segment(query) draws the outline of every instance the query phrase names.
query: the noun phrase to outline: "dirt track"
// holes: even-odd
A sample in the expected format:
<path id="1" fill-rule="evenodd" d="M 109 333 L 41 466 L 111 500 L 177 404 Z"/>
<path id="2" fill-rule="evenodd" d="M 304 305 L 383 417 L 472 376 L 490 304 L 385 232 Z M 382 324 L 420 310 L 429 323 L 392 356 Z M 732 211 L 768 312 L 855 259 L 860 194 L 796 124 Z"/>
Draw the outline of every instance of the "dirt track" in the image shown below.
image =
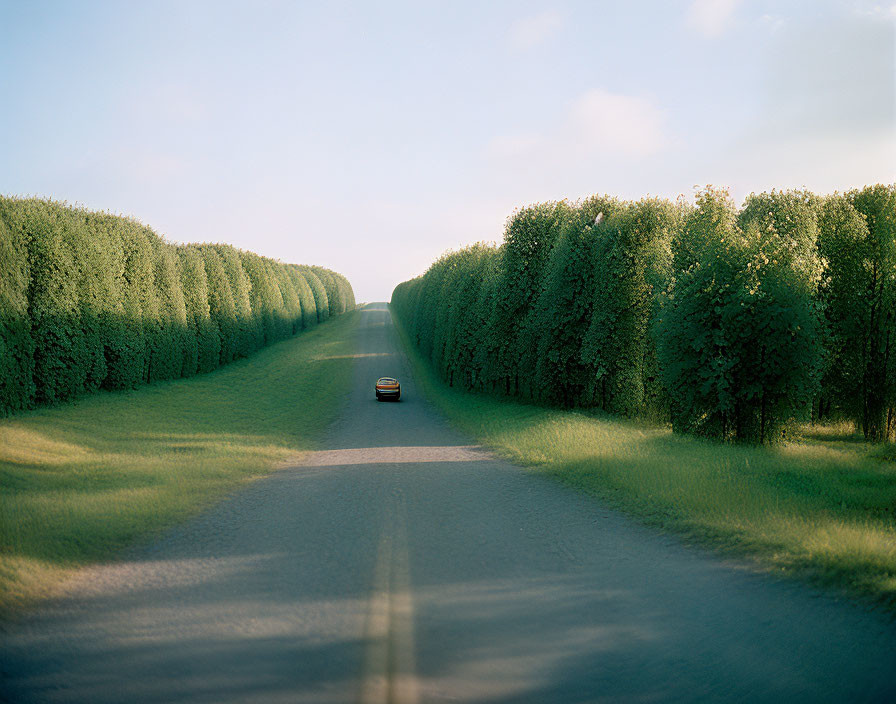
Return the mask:
<path id="1" fill-rule="evenodd" d="M 47 605 L 2 634 L 3 697 L 11 701 L 72 702 L 402 702 L 461 701 L 494 702 L 693 701 L 795 702 L 896 701 L 896 625 L 885 617 L 797 585 L 755 575 L 658 534 L 567 489 L 498 460 L 458 435 L 419 396 L 383 303 L 362 311 L 353 392 L 340 419 L 331 429 L 323 450 L 257 483 L 118 564 L 91 569 L 69 585 L 69 596 Z M 402 379 L 402 403 L 376 403 L 372 383 L 383 374 Z"/>

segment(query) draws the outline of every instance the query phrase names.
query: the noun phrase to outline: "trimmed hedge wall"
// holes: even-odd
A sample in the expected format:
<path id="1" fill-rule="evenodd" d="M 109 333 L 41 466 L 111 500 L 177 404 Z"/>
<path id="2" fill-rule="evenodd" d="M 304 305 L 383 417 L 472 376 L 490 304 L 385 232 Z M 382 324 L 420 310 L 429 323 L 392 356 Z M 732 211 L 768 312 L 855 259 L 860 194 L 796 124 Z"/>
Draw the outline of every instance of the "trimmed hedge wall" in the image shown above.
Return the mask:
<path id="1" fill-rule="evenodd" d="M 0 416 L 61 401 L 102 388 L 115 390 L 209 371 L 355 307 L 354 293 L 345 277 L 325 269 L 285 264 L 225 245 L 172 245 L 135 220 L 76 208 L 49 200 L 0 197 Z"/>
<path id="2" fill-rule="evenodd" d="M 601 195 L 574 204 L 566 201 L 537 204 L 516 211 L 508 220 L 502 246 L 477 245 L 444 255 L 423 275 L 397 286 L 391 305 L 416 344 L 451 386 L 516 396 L 568 408 L 594 408 L 625 415 L 644 415 L 669 420 L 676 430 L 729 440 L 768 443 L 780 438 L 794 419 L 852 418 L 870 441 L 896 437 L 896 185 L 878 185 L 823 197 L 799 190 L 751 194 L 739 211 L 725 191 L 708 188 L 697 194 L 696 205 L 651 198 L 632 203 Z"/>

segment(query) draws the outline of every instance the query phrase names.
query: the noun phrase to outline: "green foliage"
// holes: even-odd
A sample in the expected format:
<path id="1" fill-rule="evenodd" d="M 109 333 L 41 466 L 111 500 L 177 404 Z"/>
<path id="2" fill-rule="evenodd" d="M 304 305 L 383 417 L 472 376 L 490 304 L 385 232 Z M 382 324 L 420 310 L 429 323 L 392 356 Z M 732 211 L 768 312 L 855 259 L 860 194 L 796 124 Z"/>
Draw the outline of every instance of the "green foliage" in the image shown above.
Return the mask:
<path id="1" fill-rule="evenodd" d="M 828 354 L 828 363 L 823 395 L 818 404 L 818 415 L 840 414 L 854 421 L 869 441 L 881 441 L 896 434 L 896 252 L 896 186 L 872 186 L 859 191 L 830 196 L 821 204 L 819 248 L 825 270 L 818 290 L 824 307 L 827 330 L 825 342 Z"/>
<path id="2" fill-rule="evenodd" d="M 293 318 L 300 318 L 300 313 L 288 310 L 286 300 L 287 293 L 283 289 L 277 272 L 281 265 L 265 257 L 263 261 L 267 281 L 271 287 L 272 305 L 270 312 L 269 325 L 266 329 L 266 345 L 285 339 L 293 334 Z"/>
<path id="3" fill-rule="evenodd" d="M 500 267 L 503 256 L 500 248 L 492 249 L 482 258 L 479 270 L 476 274 L 478 281 L 473 307 L 461 322 L 468 329 L 470 366 L 467 375 L 469 388 L 484 391 L 490 386 L 488 372 L 491 362 L 489 347 L 492 333 L 491 323 L 495 315 L 495 303 L 500 282 Z"/>
<path id="4" fill-rule="evenodd" d="M 234 321 L 231 329 L 234 336 L 233 349 L 234 358 L 243 358 L 248 356 L 264 345 L 263 331 L 253 319 L 250 297 L 251 283 L 243 267 L 238 249 L 227 245 L 214 245 L 219 255 L 229 284 L 234 310 Z"/>
<path id="5" fill-rule="evenodd" d="M 243 269 L 249 280 L 249 297 L 251 312 L 251 327 L 254 348 L 259 348 L 274 341 L 281 339 L 279 327 L 278 313 L 283 306 L 282 297 L 278 286 L 267 267 L 264 259 L 252 253 L 241 251 L 239 255 Z"/>
<path id="6" fill-rule="evenodd" d="M 415 321 L 417 343 L 424 355 L 435 361 L 433 352 L 437 347 L 436 331 L 438 307 L 442 299 L 442 285 L 450 267 L 453 256 L 449 254 L 443 257 L 432 265 L 422 281 Z"/>
<path id="7" fill-rule="evenodd" d="M 818 231 L 817 224 L 820 199 L 806 191 L 773 191 L 769 193 L 750 194 L 737 218 L 739 227 L 745 231 L 753 227 L 760 232 L 775 233 L 782 241 L 781 255 L 785 257 L 791 267 L 805 277 L 813 289 L 818 285 L 821 273 L 821 262 L 817 248 Z"/>
<path id="8" fill-rule="evenodd" d="M 282 337 L 288 337 L 300 331 L 303 325 L 303 316 L 300 298 L 294 280 L 290 277 L 286 266 L 279 263 L 269 262 L 271 274 L 276 278 L 283 302 L 283 308 L 279 313 L 281 326 L 284 332 Z"/>
<path id="9" fill-rule="evenodd" d="M 697 260 L 682 271 L 675 271 L 671 290 L 658 327 L 661 366 L 672 401 L 673 427 L 691 432 L 740 441 L 769 442 L 778 437 L 781 427 L 808 407 L 817 390 L 822 350 L 810 283 L 793 258 L 790 243 L 772 231 L 760 231 L 752 224 L 747 232 L 740 231 L 732 217 L 706 217 L 701 211 L 705 208 L 717 214 L 721 208 L 734 209 L 726 192 L 707 189 L 698 196 L 698 207 L 685 224 L 685 240 L 701 244 L 693 249 Z"/>
<path id="10" fill-rule="evenodd" d="M 183 376 L 188 376 L 198 372 L 206 372 L 214 370 L 219 365 L 221 345 L 220 332 L 216 323 L 212 320 L 209 299 L 209 288 L 207 275 L 201 252 L 193 246 L 178 247 L 179 266 L 188 328 L 191 332 L 184 350 Z"/>
<path id="11" fill-rule="evenodd" d="M 301 306 L 301 329 L 307 329 L 317 324 L 318 320 L 315 296 L 309 283 L 298 265 L 286 265 L 285 272 L 293 283 L 295 289 Z"/>
<path id="12" fill-rule="evenodd" d="M 149 382 L 177 378 L 182 375 L 187 324 L 185 304 L 176 262 L 177 258 L 175 248 L 159 239 L 154 237 L 149 239 L 153 247 L 154 279 L 156 299 L 158 303 L 157 316 L 155 323 L 156 334 L 153 339 L 155 344 L 150 347 L 150 369 L 148 376 Z"/>
<path id="13" fill-rule="evenodd" d="M 477 354 L 486 340 L 483 334 L 487 329 L 491 311 L 489 304 L 490 296 L 482 297 L 483 284 L 493 279 L 498 253 L 493 247 L 480 243 L 458 252 L 452 272 L 452 279 L 449 284 L 450 296 L 443 301 L 444 315 L 440 334 L 442 338 L 442 372 L 449 385 L 457 384 L 467 389 L 473 389 L 482 377 L 484 360 Z"/>
<path id="14" fill-rule="evenodd" d="M 613 413 L 671 419 L 676 430 L 738 441 L 773 443 L 793 421 L 832 409 L 855 420 L 870 441 L 896 435 L 896 188 L 880 185 L 824 199 L 802 190 L 751 194 L 739 213 L 727 193 L 709 188 L 697 194 L 696 207 L 652 198 L 629 204 L 604 196 L 573 204 L 565 202 L 540 203 L 517 211 L 508 221 L 501 247 L 478 245 L 442 256 L 424 275 L 396 286 L 391 303 L 413 343 L 450 385 L 532 399 L 564 407 L 596 407 Z"/>
<path id="15" fill-rule="evenodd" d="M 492 319 L 490 324 L 491 332 L 487 345 L 489 352 L 489 363 L 486 372 L 491 388 L 510 394 L 520 393 L 520 383 L 522 379 L 524 393 L 531 390 L 530 378 L 536 362 L 537 342 L 531 338 L 535 322 L 533 316 L 541 291 L 547 264 L 564 222 L 573 208 L 564 201 L 535 204 L 517 211 L 509 219 L 505 228 L 504 243 L 501 249 L 502 257 Z"/>
<path id="16" fill-rule="evenodd" d="M 134 220 L 75 208 L 51 201 L 0 197 L 0 417 L 41 404 L 50 404 L 103 388 L 111 390 L 134 388 L 143 383 L 172 379 L 207 371 L 287 337 L 317 321 L 354 307 L 354 296 L 347 279 L 331 271 L 283 264 L 224 245 L 173 246 Z M 326 289 L 318 274 L 333 288 L 334 311 L 329 309 Z M 318 299 L 324 308 L 319 316 Z"/>
<path id="17" fill-rule="evenodd" d="M 238 330 L 237 323 L 237 315 L 229 281 L 225 271 L 223 262 L 216 248 L 210 245 L 200 245 L 198 250 L 203 259 L 208 285 L 210 317 L 220 336 L 220 358 L 215 366 L 228 363 L 236 359 L 236 347 Z"/>
<path id="18" fill-rule="evenodd" d="M 90 341 L 94 371 L 85 390 L 93 390 L 99 386 L 106 388 L 131 388 L 137 384 L 142 373 L 143 346 L 142 327 L 129 325 L 127 314 L 127 283 L 124 277 L 125 255 L 121 230 L 126 221 L 106 214 L 83 211 L 77 214 L 82 217 L 88 243 L 80 258 L 80 289 L 83 327 Z M 134 356 L 141 361 L 138 369 L 133 370 L 129 378 L 122 382 L 123 376 L 128 376 L 128 366 L 133 358 L 131 352 L 132 345 L 140 350 Z"/>
<path id="19" fill-rule="evenodd" d="M 869 240 L 865 265 L 868 275 L 864 292 L 869 318 L 868 351 L 865 375 L 868 392 L 865 398 L 862 426 L 866 439 L 877 441 L 896 436 L 896 184 L 871 186 L 848 194 L 854 206 L 865 218 L 868 224 Z"/>
<path id="20" fill-rule="evenodd" d="M 591 260 L 593 269 L 592 313 L 581 343 L 581 357 L 586 373 L 589 403 L 609 412 L 631 415 L 642 414 L 665 416 L 666 397 L 661 384 L 655 341 L 650 332 L 656 321 L 661 296 L 669 284 L 671 272 L 671 244 L 674 233 L 678 231 L 682 215 L 681 208 L 661 199 L 647 199 L 615 210 L 599 227 L 597 246 Z"/>
<path id="21" fill-rule="evenodd" d="M 168 336 L 161 328 L 160 307 L 155 281 L 155 270 L 153 258 L 153 233 L 136 222 L 122 231 L 122 238 L 125 262 L 124 276 L 132 297 L 133 309 L 129 311 L 139 326 L 142 344 L 139 352 L 130 361 L 134 368 L 126 370 L 134 374 L 134 385 L 146 383 L 152 380 L 154 373 L 152 367 L 153 359 L 158 357 Z"/>
<path id="22" fill-rule="evenodd" d="M 34 363 L 33 378 L 36 388 L 35 400 L 39 403 L 53 403 L 69 399 L 84 390 L 95 359 L 94 350 L 88 349 L 87 337 L 82 326 L 79 293 L 78 243 L 83 237 L 82 229 L 72 214 L 58 205 L 32 200 L 24 203 L 23 227 L 28 244 L 28 260 L 31 277 L 29 291 L 29 309 L 34 345 Z"/>
<path id="23" fill-rule="evenodd" d="M 324 286 L 326 292 L 327 298 L 328 313 L 329 317 L 343 313 L 346 309 L 346 303 L 343 299 L 340 283 L 338 281 L 333 272 L 322 267 L 310 267 L 320 280 Z"/>
<path id="24" fill-rule="evenodd" d="M 27 255 L 28 249 L 27 238 L 22 226 L 22 203 L 0 196 L 0 417 L 30 407 L 33 402 L 36 388 L 33 380 L 34 360 L 34 347 L 28 309 L 28 293 L 31 276 Z"/>
<path id="25" fill-rule="evenodd" d="M 354 294 L 346 278 L 338 273 L 322 267 L 313 267 L 313 269 L 325 287 L 327 294 L 330 315 L 337 315 L 355 309 Z"/>
<path id="26" fill-rule="evenodd" d="M 104 342 L 109 336 L 107 325 L 108 317 L 116 313 L 116 293 L 119 288 L 115 270 L 123 255 L 114 245 L 106 231 L 94 227 L 83 211 L 68 211 L 63 216 L 70 220 L 69 231 L 77 238 L 74 243 L 78 268 L 74 275 L 77 285 L 81 328 L 84 333 L 87 373 L 82 391 L 96 391 L 108 374 Z"/>
<path id="27" fill-rule="evenodd" d="M 820 230 L 819 249 L 824 265 L 824 273 L 818 290 L 824 308 L 826 327 L 825 347 L 828 355 L 823 387 L 823 396 L 818 403 L 818 415 L 823 417 L 837 411 L 852 419 L 861 419 L 864 412 L 863 391 L 865 364 L 864 359 L 867 347 L 863 342 L 869 323 L 867 306 L 862 305 L 865 298 L 861 293 L 867 286 L 865 280 L 865 258 L 869 235 L 866 220 L 842 194 L 836 194 L 826 199 L 821 207 L 819 221 Z"/>
<path id="28" fill-rule="evenodd" d="M 353 290 L 350 283 L 346 277 L 339 273 L 330 271 L 330 273 L 335 277 L 341 298 L 341 302 L 343 312 L 347 312 L 355 309 L 356 303 Z"/>
<path id="29" fill-rule="evenodd" d="M 614 197 L 601 196 L 591 198 L 569 210 L 564 218 L 558 239 L 548 261 L 540 295 L 527 330 L 537 350 L 534 379 L 535 391 L 529 394 L 566 407 L 586 405 L 585 391 L 590 385 L 590 365 L 582 360 L 582 343 L 592 318 L 600 252 L 609 233 L 608 224 L 621 205 Z"/>
<path id="30" fill-rule="evenodd" d="M 318 323 L 326 320 L 329 316 L 329 305 L 327 292 L 324 285 L 316 273 L 311 267 L 302 265 L 297 267 L 299 271 L 305 279 L 312 293 L 317 321 Z"/>

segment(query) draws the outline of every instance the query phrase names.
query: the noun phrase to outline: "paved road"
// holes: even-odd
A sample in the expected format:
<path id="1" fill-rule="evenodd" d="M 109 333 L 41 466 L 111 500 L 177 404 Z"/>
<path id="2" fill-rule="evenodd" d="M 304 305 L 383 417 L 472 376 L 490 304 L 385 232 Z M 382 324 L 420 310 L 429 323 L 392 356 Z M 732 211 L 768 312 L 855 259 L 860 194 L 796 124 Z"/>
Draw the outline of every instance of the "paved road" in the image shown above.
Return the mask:
<path id="1" fill-rule="evenodd" d="M 365 307 L 358 335 L 355 386 L 343 416 L 330 430 L 324 450 L 257 483 L 122 562 L 90 570 L 70 586 L 69 596 L 47 605 L 2 635 L 3 694 L 10 701 L 101 702 L 618 702 L 694 701 L 791 702 L 896 701 L 896 625 L 882 616 L 798 586 L 751 574 L 654 532 L 563 487 L 495 459 L 456 433 L 419 396 L 384 304 Z M 400 404 L 378 404 L 371 387 L 380 374 L 400 377 L 405 397 Z"/>

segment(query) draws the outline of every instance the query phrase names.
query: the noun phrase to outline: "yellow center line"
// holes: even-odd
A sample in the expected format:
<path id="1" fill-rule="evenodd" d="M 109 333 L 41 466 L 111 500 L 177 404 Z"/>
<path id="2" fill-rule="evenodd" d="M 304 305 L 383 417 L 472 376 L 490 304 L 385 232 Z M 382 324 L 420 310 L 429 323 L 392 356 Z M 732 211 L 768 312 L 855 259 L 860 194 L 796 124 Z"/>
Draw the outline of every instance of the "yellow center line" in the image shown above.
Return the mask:
<path id="1" fill-rule="evenodd" d="M 387 510 L 387 516 L 378 546 L 371 597 L 369 602 L 366 632 L 366 645 L 360 702 L 364 704 L 417 704 L 419 700 L 418 682 L 415 672 L 413 628 L 414 609 L 410 585 L 406 514 L 404 504 L 400 496 Z"/>

